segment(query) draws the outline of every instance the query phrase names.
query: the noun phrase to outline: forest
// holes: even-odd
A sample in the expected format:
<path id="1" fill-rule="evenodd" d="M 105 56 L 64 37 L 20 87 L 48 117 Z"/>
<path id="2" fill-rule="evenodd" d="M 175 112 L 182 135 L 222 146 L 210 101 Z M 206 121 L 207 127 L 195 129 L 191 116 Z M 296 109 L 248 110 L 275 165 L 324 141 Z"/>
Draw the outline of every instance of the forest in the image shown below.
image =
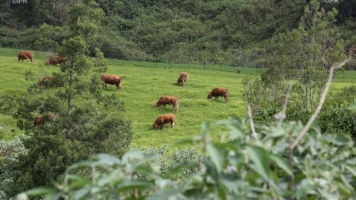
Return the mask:
<path id="1" fill-rule="evenodd" d="M 305 6 L 310 2 L 306 0 L 287 0 L 283 1 L 273 0 L 224 0 L 220 1 L 210 0 L 186 0 L 182 1 L 172 0 L 125 0 L 121 1 L 111 0 L 97 0 L 98 5 L 104 12 L 101 29 L 98 35 L 97 45 L 103 52 L 105 57 L 130 60 L 140 60 L 179 63 L 195 62 L 200 63 L 223 63 L 238 66 L 242 61 L 248 66 L 264 65 L 265 62 L 256 56 L 266 51 L 267 41 L 273 36 L 298 28 Z M 28 0 L 19 4 L 8 0 L 0 2 L 0 46 L 27 49 L 35 49 L 56 52 L 66 32 L 55 31 L 59 27 L 66 27 L 70 21 L 67 12 L 69 5 L 78 1 L 70 0 Z M 334 8 L 338 10 L 334 23 L 341 31 L 341 38 L 346 39 L 353 35 L 355 30 L 356 6 L 353 0 L 340 0 L 336 3 L 319 0 L 326 12 Z M 37 41 L 45 36 L 50 41 Z"/>
<path id="2" fill-rule="evenodd" d="M 0 199 L 169 199 L 353 199 L 356 195 L 356 88 L 355 84 L 356 24 L 356 3 L 352 0 L 327 1 L 321 0 L 187 0 L 183 1 L 173 0 L 43 0 L 11 1 L 0 2 L 0 46 L 10 50 L 2 50 L 0 66 L 4 74 L 1 81 L 5 87 L 0 91 L 0 114 L 16 119 L 16 127 L 24 133 L 9 141 L 0 140 Z M 182 108 L 176 115 L 184 114 L 184 108 L 197 109 L 187 117 L 203 116 L 207 118 L 215 112 L 209 105 L 219 105 L 220 115 L 226 106 L 233 110 L 245 110 L 240 116 L 231 114 L 225 119 L 199 122 L 201 133 L 178 139 L 174 138 L 169 146 L 154 146 L 147 148 L 135 148 L 131 146 L 137 121 L 128 118 L 125 95 L 135 92 L 146 93 L 159 90 L 148 90 L 148 84 L 136 80 L 142 87 L 135 90 L 128 87 L 134 75 L 124 74 L 123 93 L 102 89 L 99 74 L 121 70 L 118 60 L 183 64 L 221 64 L 238 68 L 237 73 L 193 70 L 188 71 L 197 77 L 203 74 L 223 80 L 232 86 L 240 85 L 239 92 L 233 93 L 229 103 L 194 99 L 193 95 L 217 82 L 211 78 L 203 84 L 194 84 L 194 79 L 185 86 L 169 85 L 195 101 Z M 44 52 L 50 55 L 66 56 L 67 61 L 55 68 L 39 62 L 13 62 L 12 49 Z M 153 76 L 160 73 L 166 75 L 176 69 L 166 69 L 163 73 L 156 67 L 136 74 L 162 84 L 165 80 Z M 46 70 L 46 66 L 57 80 L 39 84 L 34 77 Z M 164 129 L 155 137 L 167 137 L 164 133 L 174 133 L 172 129 Z M 38 115 L 45 121 L 39 126 L 33 125 Z M 260 74 L 247 74 L 252 68 L 259 69 Z M 27 85 L 26 89 L 18 90 L 19 82 Z M 187 146 L 173 153 L 169 148 Z M 15 77 L 24 77 L 23 82 L 11 80 Z M 137 66 L 127 66 L 130 72 L 135 71 Z M 244 103 L 232 102 L 238 98 Z M 23 70 L 26 74 L 19 74 L 17 70 Z M 146 110 L 139 110 L 141 116 Z M 34 70 L 37 65 L 40 73 Z"/>

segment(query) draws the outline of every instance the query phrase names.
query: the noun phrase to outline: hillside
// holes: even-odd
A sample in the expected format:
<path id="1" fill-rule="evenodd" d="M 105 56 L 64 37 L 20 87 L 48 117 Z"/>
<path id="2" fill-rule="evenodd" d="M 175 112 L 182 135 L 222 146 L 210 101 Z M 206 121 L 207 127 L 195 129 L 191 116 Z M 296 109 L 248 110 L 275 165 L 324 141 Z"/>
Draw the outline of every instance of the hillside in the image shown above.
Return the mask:
<path id="1" fill-rule="evenodd" d="M 243 64 L 247 66 L 256 65 L 253 61 L 259 59 L 254 56 L 253 48 L 266 48 L 266 42 L 273 36 L 293 30 L 300 25 L 304 10 L 309 1 L 303 0 L 287 0 L 283 1 L 267 0 L 226 0 L 222 1 L 210 0 L 196 0 L 173 1 L 161 0 L 149 1 L 137 0 L 133 1 L 129 0 L 96 0 L 98 8 L 102 9 L 104 16 L 100 33 L 97 44 L 107 57 L 129 60 L 138 60 L 181 63 L 222 63 L 226 65 L 237 65 L 234 61 L 242 54 L 246 57 L 252 57 Z M 56 44 L 52 44 L 52 40 L 59 44 L 65 36 L 69 19 L 66 13 L 67 9 L 74 6 L 76 1 L 66 1 L 58 0 L 52 1 L 40 0 L 16 4 L 6 1 L 0 2 L 0 46 L 5 47 L 43 50 L 51 52 L 57 50 Z M 342 32 L 342 39 L 348 39 L 356 29 L 356 3 L 352 0 L 339 0 L 337 4 L 319 0 L 324 10 L 329 11 L 334 8 L 339 11 L 334 23 Z"/>

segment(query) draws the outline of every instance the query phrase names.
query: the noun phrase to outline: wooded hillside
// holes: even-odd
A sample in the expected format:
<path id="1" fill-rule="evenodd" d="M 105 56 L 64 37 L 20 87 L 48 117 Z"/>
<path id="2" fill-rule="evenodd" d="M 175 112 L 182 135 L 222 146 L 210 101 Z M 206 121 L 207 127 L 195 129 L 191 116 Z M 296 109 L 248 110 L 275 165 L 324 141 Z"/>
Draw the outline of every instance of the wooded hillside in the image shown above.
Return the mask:
<path id="1" fill-rule="evenodd" d="M 131 60 L 139 60 L 182 63 L 195 62 L 235 64 L 237 55 L 246 54 L 256 47 L 260 48 L 266 46 L 266 41 L 274 35 L 288 31 L 298 27 L 305 7 L 309 2 L 308 0 L 224 0 L 220 1 L 212 0 L 186 0 L 182 1 L 172 0 L 96 0 L 105 13 L 102 23 L 103 27 L 100 31 L 98 44 L 106 57 Z M 0 46 L 26 49 L 50 50 L 42 45 L 47 41 L 38 42 L 39 38 L 47 37 L 51 29 L 50 39 L 60 43 L 66 32 L 53 32 L 58 26 L 67 29 L 69 19 L 66 13 L 69 7 L 78 0 L 30 0 L 14 3 L 15 1 L 8 0 L 0 3 Z M 326 3 L 320 0 L 322 7 L 327 11 L 335 7 L 338 11 L 336 24 L 342 31 L 342 37 L 349 37 L 356 29 L 356 2 L 352 0 L 340 0 L 336 3 Z"/>

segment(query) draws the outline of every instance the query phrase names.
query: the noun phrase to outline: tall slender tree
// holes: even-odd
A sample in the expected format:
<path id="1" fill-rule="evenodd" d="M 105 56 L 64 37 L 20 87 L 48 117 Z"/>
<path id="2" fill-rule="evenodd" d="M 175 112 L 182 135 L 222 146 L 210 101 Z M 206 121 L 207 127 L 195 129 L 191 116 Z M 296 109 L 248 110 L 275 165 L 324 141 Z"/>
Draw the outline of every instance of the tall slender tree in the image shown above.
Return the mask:
<path id="1" fill-rule="evenodd" d="M 119 101 L 115 94 L 109 96 L 101 94 L 99 74 L 106 71 L 107 67 L 102 53 L 96 46 L 97 33 L 104 13 L 93 0 L 79 0 L 70 6 L 69 13 L 69 34 L 62 42 L 59 53 L 68 57 L 67 62 L 60 65 L 60 72 L 54 75 L 63 81 L 63 87 L 53 90 L 47 88 L 39 87 L 35 84 L 29 88 L 29 96 L 18 98 L 20 106 L 14 115 L 18 120 L 18 125 L 31 137 L 23 141 L 25 146 L 29 150 L 27 154 L 20 156 L 18 163 L 14 163 L 13 169 L 16 173 L 13 183 L 8 186 L 5 191 L 9 196 L 13 196 L 22 191 L 39 186 L 52 186 L 52 181 L 56 181 L 68 166 L 75 162 L 88 157 L 94 153 L 105 152 L 119 156 L 123 154 L 129 146 L 133 134 L 130 121 L 123 116 L 124 109 L 123 102 Z M 34 127 L 31 121 L 38 115 L 42 115 L 44 124 Z M 99 112 L 103 109 L 107 112 Z"/>

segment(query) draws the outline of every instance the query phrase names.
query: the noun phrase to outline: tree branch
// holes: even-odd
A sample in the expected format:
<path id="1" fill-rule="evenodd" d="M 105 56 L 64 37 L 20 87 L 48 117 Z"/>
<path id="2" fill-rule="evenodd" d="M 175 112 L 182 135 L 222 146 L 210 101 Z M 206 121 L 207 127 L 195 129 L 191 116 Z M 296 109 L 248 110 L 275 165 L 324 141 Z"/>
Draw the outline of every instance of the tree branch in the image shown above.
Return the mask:
<path id="1" fill-rule="evenodd" d="M 256 132 L 255 129 L 253 120 L 251 108 L 250 104 L 248 104 L 247 108 L 247 112 L 251 128 L 252 136 L 257 142 L 259 144 L 261 144 L 259 140 Z"/>
<path id="2" fill-rule="evenodd" d="M 291 147 L 291 149 L 294 149 L 297 145 L 299 142 L 307 132 L 311 126 L 312 124 L 319 114 L 324 103 L 326 98 L 327 93 L 329 89 L 333 78 L 333 73 L 335 68 L 336 69 L 340 68 L 343 66 L 351 60 L 351 55 L 348 55 L 350 56 L 342 61 L 343 62 L 333 64 L 330 68 L 329 73 L 328 82 L 327 80 L 326 85 L 321 97 L 318 105 L 317 108 L 311 117 L 308 122 L 304 127 L 297 137 L 297 138 L 294 142 Z M 323 62 L 328 65 L 328 63 L 324 60 L 326 59 L 322 57 Z"/>

